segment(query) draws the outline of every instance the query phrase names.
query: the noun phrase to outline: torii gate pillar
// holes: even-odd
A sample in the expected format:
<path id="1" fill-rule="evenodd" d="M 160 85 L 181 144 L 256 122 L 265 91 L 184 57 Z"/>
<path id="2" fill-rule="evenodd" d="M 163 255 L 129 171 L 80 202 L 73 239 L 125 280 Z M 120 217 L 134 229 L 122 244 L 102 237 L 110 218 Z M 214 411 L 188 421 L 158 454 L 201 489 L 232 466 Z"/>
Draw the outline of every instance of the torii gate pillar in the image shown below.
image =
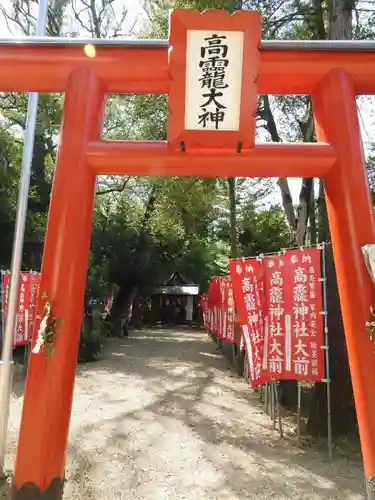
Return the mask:
<path id="1" fill-rule="evenodd" d="M 320 82 L 313 95 L 313 107 L 318 140 L 327 142 L 334 146 L 338 154 L 337 162 L 331 170 L 324 178 L 327 207 L 343 319 L 362 450 L 369 500 L 375 499 L 375 398 L 374 394 L 375 372 L 375 348 L 366 331 L 365 324 L 370 315 L 369 306 L 374 303 L 374 287 L 367 272 L 361 250 L 364 245 L 375 240 L 375 224 L 360 130 L 356 100 L 356 94 L 351 80 L 344 70 L 333 70 Z"/>
<path id="2" fill-rule="evenodd" d="M 56 332 L 55 353 L 47 360 L 44 352 L 30 355 L 22 418 L 15 468 L 12 499 L 35 500 L 41 498 L 56 500 L 62 498 L 68 432 L 70 419 L 80 333 L 82 322 L 83 304 L 90 245 L 95 187 L 95 174 L 89 169 L 85 156 L 88 141 L 101 138 L 99 126 L 104 96 L 98 78 L 89 69 L 81 68 L 71 74 L 65 100 L 62 139 L 54 178 L 42 266 L 41 293 L 46 293 L 53 307 L 52 314 L 63 321 Z M 41 297 L 36 312 L 42 314 Z"/>

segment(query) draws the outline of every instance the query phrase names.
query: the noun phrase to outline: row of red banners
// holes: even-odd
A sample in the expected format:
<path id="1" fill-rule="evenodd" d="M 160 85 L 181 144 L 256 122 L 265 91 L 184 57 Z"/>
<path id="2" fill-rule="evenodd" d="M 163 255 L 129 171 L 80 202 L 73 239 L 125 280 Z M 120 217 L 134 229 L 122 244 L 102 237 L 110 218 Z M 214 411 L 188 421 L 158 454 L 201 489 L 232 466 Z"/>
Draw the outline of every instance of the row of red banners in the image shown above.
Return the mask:
<path id="1" fill-rule="evenodd" d="M 13 346 L 16 347 L 27 344 L 32 338 L 34 322 L 35 318 L 37 301 L 41 279 L 41 274 L 36 272 L 24 272 L 20 273 L 18 301 L 18 309 L 16 322 L 16 326 L 14 334 Z M 4 333 L 7 310 L 7 306 L 10 281 L 10 271 L 1 272 L 1 288 L 2 292 L 1 296 L 2 310 L 2 331 Z M 111 309 L 114 298 L 111 294 L 104 306 L 104 312 L 108 313 Z"/>
<path id="2" fill-rule="evenodd" d="M 21 346 L 27 344 L 31 338 L 35 316 L 35 312 L 41 277 L 40 273 L 32 272 L 22 272 L 20 275 L 18 301 L 18 310 L 13 343 L 14 347 Z M 2 273 L 2 329 L 3 333 L 6 319 L 8 297 L 10 281 L 10 271 Z"/>
<path id="3" fill-rule="evenodd" d="M 242 333 L 241 349 L 245 349 L 250 371 L 250 378 L 253 388 L 271 380 L 321 381 L 324 377 L 325 355 L 322 301 L 321 256 L 319 248 L 288 250 L 281 255 L 231 260 L 229 266 L 230 275 L 211 278 L 208 295 L 202 299 L 202 307 L 205 324 L 208 330 L 224 340 L 235 342 L 235 322 L 239 323 Z"/>

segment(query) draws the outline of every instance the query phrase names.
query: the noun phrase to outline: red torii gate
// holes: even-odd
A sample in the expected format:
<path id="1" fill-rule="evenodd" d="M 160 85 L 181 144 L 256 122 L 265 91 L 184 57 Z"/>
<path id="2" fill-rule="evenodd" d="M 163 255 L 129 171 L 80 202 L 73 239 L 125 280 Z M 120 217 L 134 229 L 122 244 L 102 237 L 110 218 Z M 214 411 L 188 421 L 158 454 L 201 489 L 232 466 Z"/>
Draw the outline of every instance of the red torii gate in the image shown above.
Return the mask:
<path id="1" fill-rule="evenodd" d="M 56 331 L 54 356 L 48 361 L 42 353 L 31 354 L 14 476 L 12 499 L 38 498 L 61 499 L 62 493 L 67 440 L 70 417 L 90 241 L 96 176 L 106 174 L 232 176 L 299 176 L 324 178 L 329 218 L 358 419 L 369 499 L 375 498 L 375 398 L 372 393 L 375 380 L 374 346 L 367 334 L 365 325 L 374 296 L 374 290 L 363 261 L 360 246 L 375 242 L 374 219 L 369 191 L 355 99 L 356 94 L 375 94 L 375 44 L 363 42 L 260 42 L 261 17 L 255 12 L 239 12 L 232 16 L 221 10 L 200 14 L 194 11 L 178 10 L 171 15 L 171 41 L 153 41 L 34 39 L 0 42 L 0 91 L 66 92 L 62 138 L 53 185 L 43 261 L 41 291 L 45 292 L 52 305 L 53 316 L 64 319 Z M 170 112 L 167 142 L 105 141 L 101 139 L 103 102 L 106 93 L 164 93 L 169 95 Z M 259 94 L 312 94 L 318 144 L 254 144 L 256 98 Z M 196 88 L 198 60 L 207 52 L 201 43 L 197 51 L 196 40 L 211 39 L 211 48 L 218 45 L 219 36 L 226 36 L 228 68 L 226 76 L 231 83 L 228 93 L 233 106 L 222 120 L 223 128 L 204 130 L 195 112 L 201 105 L 195 101 L 189 89 Z M 43 305 L 41 300 L 37 309 L 41 315 Z M 221 85 L 219 94 L 225 94 L 225 86 Z"/>

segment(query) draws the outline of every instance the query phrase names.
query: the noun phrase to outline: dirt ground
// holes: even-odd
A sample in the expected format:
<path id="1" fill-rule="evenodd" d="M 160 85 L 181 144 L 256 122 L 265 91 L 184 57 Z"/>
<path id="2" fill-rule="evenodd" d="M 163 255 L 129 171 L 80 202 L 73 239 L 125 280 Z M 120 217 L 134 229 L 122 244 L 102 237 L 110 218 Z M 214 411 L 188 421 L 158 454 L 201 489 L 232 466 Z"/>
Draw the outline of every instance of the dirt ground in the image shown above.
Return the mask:
<path id="1" fill-rule="evenodd" d="M 289 436 L 281 440 L 259 403 L 258 397 L 252 393 L 245 381 L 233 374 L 209 337 L 201 331 L 157 329 L 133 333 L 130 338 L 108 341 L 100 361 L 78 367 L 69 443 L 69 460 L 64 499 L 137 500 L 242 500 L 246 499 L 299 500 L 331 499 L 356 500 L 364 498 L 363 473 L 359 456 L 352 454 L 349 459 L 341 450 L 336 450 L 333 462 L 329 464 L 324 448 L 297 448 L 293 437 Z M 12 465 L 22 402 L 22 378 L 19 373 L 15 380 L 11 411 L 8 465 Z"/>

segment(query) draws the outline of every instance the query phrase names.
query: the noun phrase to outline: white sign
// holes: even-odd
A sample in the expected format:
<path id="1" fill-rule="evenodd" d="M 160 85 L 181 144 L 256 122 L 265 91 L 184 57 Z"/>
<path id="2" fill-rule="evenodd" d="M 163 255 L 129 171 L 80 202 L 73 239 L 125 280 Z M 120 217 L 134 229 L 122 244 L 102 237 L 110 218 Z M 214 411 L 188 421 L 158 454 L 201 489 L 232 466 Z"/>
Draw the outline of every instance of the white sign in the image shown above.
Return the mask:
<path id="1" fill-rule="evenodd" d="M 368 244 L 364 246 L 362 246 L 362 251 L 366 266 L 370 276 L 374 284 L 375 284 L 375 244 Z"/>
<path id="2" fill-rule="evenodd" d="M 205 130 L 238 131 L 239 127 L 241 95 L 243 49 L 244 35 L 241 31 L 187 30 L 186 78 L 185 107 L 185 130 Z"/>

